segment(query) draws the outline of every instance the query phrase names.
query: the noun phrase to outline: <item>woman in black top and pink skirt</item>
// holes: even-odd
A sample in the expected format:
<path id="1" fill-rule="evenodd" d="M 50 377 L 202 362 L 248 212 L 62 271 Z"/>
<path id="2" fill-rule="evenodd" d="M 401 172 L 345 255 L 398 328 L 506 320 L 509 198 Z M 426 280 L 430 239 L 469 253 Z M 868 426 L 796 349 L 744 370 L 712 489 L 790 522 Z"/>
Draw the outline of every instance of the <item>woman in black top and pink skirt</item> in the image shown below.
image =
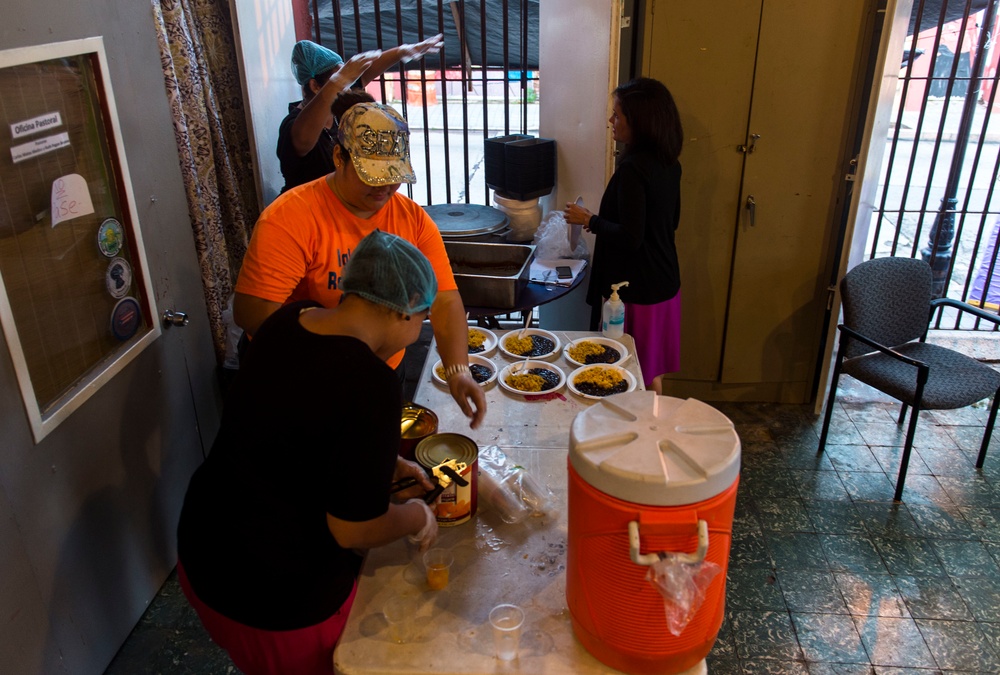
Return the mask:
<path id="1" fill-rule="evenodd" d="M 629 286 L 620 288 L 619 295 L 625 306 L 625 331 L 635 340 L 636 352 L 648 388 L 659 374 L 679 371 L 680 351 L 680 274 L 674 236 L 679 221 L 681 167 L 678 160 L 683 140 L 682 124 L 672 96 L 663 84 L 651 78 L 639 78 L 621 85 L 613 93 L 613 113 L 609 120 L 614 140 L 625 145 L 616 170 L 606 188 L 597 215 L 574 203 L 566 204 L 565 215 L 568 223 L 581 225 L 596 236 L 587 301 L 592 307 L 591 329 L 599 329 L 603 302 L 611 294 L 611 284 L 627 281 Z"/>

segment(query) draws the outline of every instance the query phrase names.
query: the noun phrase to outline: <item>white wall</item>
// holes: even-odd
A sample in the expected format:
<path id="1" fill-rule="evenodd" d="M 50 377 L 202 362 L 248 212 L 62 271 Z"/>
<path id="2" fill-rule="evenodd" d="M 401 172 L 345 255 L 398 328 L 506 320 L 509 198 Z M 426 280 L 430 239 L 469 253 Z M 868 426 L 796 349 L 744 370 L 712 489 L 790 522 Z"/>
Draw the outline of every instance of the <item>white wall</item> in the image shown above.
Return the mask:
<path id="1" fill-rule="evenodd" d="M 617 85 L 621 0 L 546 0 L 540 4 L 540 71 L 544 80 L 540 104 L 539 136 L 556 139 L 557 157 L 556 190 L 542 200 L 543 214 L 581 196 L 587 208 L 596 212 L 612 168 L 612 145 L 607 123 L 610 112 L 610 93 Z M 563 299 L 539 307 L 542 325 L 567 330 L 587 330 L 590 308 L 584 301 L 587 279 L 583 284 Z"/>
<path id="2" fill-rule="evenodd" d="M 290 63 L 292 49 L 296 41 L 291 0 L 230 0 L 245 99 L 247 103 L 247 117 L 251 146 L 257 165 L 255 173 L 258 194 L 262 207 L 270 203 L 279 193 L 284 183 L 276 153 L 278 129 L 287 112 L 287 103 L 301 100 L 301 89 L 292 75 Z"/>

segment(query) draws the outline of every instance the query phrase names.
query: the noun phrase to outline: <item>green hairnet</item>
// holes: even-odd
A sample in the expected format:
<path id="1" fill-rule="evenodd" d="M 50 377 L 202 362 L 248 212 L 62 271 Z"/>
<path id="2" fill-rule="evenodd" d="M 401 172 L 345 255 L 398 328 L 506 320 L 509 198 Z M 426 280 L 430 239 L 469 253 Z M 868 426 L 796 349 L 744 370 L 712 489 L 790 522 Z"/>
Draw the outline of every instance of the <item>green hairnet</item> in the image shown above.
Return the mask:
<path id="1" fill-rule="evenodd" d="M 437 280 L 429 260 L 412 244 L 401 237 L 375 230 L 361 240 L 354 249 L 343 271 L 341 289 L 344 294 L 356 294 L 372 302 L 386 306 L 403 314 L 409 315 L 424 311 L 432 306 L 437 290 Z"/>
<path id="2" fill-rule="evenodd" d="M 334 51 L 308 40 L 303 40 L 296 43 L 292 51 L 291 65 L 294 76 L 300 85 L 304 85 L 320 74 L 331 70 L 344 63 L 343 58 Z"/>

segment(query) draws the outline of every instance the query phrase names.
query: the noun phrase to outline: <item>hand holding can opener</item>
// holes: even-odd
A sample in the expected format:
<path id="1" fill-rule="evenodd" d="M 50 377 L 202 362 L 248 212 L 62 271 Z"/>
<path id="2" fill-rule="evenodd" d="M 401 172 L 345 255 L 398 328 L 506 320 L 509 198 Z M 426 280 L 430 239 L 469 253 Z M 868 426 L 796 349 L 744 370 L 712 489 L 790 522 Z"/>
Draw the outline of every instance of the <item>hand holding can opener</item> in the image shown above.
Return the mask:
<path id="1" fill-rule="evenodd" d="M 430 475 L 436 482 L 436 486 L 422 497 L 425 503 L 430 504 L 434 502 L 444 490 L 454 482 L 458 485 L 464 487 L 470 483 L 459 474 L 467 468 L 467 464 L 450 458 L 429 470 Z M 410 477 L 399 480 L 393 483 L 390 490 L 391 495 L 417 485 L 416 479 Z"/>

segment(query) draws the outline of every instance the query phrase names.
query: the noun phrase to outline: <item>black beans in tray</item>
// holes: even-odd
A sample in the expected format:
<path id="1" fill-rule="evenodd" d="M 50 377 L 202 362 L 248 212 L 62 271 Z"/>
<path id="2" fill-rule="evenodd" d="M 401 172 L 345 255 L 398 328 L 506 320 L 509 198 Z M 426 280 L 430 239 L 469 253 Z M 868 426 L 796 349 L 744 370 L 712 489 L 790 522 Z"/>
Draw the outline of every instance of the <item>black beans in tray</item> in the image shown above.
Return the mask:
<path id="1" fill-rule="evenodd" d="M 619 393 L 625 393 L 628 389 L 628 383 L 624 380 L 610 387 L 606 388 L 589 382 L 574 385 L 578 391 L 584 394 L 592 396 L 608 396 Z"/>
<path id="2" fill-rule="evenodd" d="M 545 384 L 542 388 L 542 392 L 553 388 L 558 385 L 560 379 L 558 374 L 550 370 L 542 368 L 532 368 L 526 372 L 537 375 L 541 377 L 545 380 Z M 551 340 L 547 342 L 551 344 Z"/>
<path id="3" fill-rule="evenodd" d="M 532 345 L 529 350 L 520 352 L 512 349 L 508 342 L 504 342 L 504 347 L 510 352 L 525 357 L 535 357 L 544 356 L 552 353 L 555 348 L 555 344 L 551 339 L 538 335 L 531 335 L 521 339 L 530 338 Z"/>
<path id="4" fill-rule="evenodd" d="M 604 345 L 604 351 L 600 353 L 587 355 L 585 359 L 585 365 L 588 365 L 600 363 L 615 363 L 619 361 L 621 356 L 619 352 L 613 348 Z"/>
<path id="5" fill-rule="evenodd" d="M 493 372 L 489 367 L 479 364 L 470 364 L 470 371 L 475 381 L 480 384 L 487 381 L 492 376 Z"/>

